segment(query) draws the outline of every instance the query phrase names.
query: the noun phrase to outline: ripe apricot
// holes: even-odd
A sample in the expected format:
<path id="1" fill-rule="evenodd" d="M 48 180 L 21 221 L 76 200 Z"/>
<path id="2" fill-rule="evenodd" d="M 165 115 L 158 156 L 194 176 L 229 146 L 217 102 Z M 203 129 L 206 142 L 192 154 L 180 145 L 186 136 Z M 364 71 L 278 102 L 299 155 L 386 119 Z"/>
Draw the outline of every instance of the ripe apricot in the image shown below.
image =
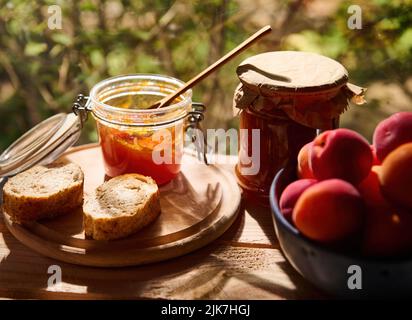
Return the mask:
<path id="1" fill-rule="evenodd" d="M 312 170 L 309 165 L 309 150 L 314 142 L 309 142 L 302 147 L 298 154 L 298 158 L 297 159 L 298 161 L 297 174 L 300 179 L 313 179 L 314 177 Z"/>
<path id="2" fill-rule="evenodd" d="M 288 185 L 282 193 L 281 198 L 280 196 L 279 206 L 282 213 L 287 220 L 292 223 L 292 215 L 293 209 L 298 199 L 303 192 L 308 188 L 318 182 L 314 179 L 301 179 L 295 181 Z"/>
<path id="3" fill-rule="evenodd" d="M 364 200 L 365 204 L 369 207 L 388 208 L 390 205 L 382 193 L 381 188 L 380 182 L 379 175 L 381 171 L 381 166 L 373 166 L 368 176 L 358 185 L 358 189 Z"/>
<path id="4" fill-rule="evenodd" d="M 364 204 L 361 195 L 355 187 L 347 182 L 339 179 L 329 179 L 317 183 L 304 191 L 298 200 L 293 211 L 292 219 L 295 225 L 304 235 L 313 240 L 325 243 L 334 243 L 345 239 L 349 236 L 356 233 L 362 226 L 364 218 Z"/>
<path id="5" fill-rule="evenodd" d="M 380 178 L 381 187 L 384 195 L 393 202 L 401 206 L 412 209 L 412 142 L 400 146 L 389 154 L 382 163 L 382 168 Z"/>
<path id="6" fill-rule="evenodd" d="M 371 149 L 367 140 L 359 134 L 351 130 L 343 129 L 329 130 L 324 132 L 316 137 L 310 150 L 310 166 L 316 179 L 320 180 L 333 179 L 335 178 L 344 180 L 356 185 L 364 179 L 369 173 L 372 165 L 373 157 Z"/>
<path id="7" fill-rule="evenodd" d="M 375 148 L 378 159 L 383 162 L 385 158 L 390 152 L 394 150 L 401 145 L 412 141 L 412 112 L 398 112 L 384 120 L 379 123 L 374 132 L 373 139 L 373 144 Z"/>
<path id="8" fill-rule="evenodd" d="M 365 255 L 379 257 L 398 256 L 412 252 L 412 216 L 409 212 L 398 210 L 393 208 L 389 209 L 385 208 L 374 207 L 369 209 L 366 215 L 365 229 L 362 242 L 362 251 Z"/>

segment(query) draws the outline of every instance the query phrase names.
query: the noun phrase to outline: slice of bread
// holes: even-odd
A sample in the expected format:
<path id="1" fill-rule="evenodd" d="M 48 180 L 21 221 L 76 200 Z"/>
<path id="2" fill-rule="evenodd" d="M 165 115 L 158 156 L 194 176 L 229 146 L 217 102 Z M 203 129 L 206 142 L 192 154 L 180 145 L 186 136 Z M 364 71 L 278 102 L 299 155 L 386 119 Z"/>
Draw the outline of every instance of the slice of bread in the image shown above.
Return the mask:
<path id="1" fill-rule="evenodd" d="M 125 174 L 114 178 L 104 183 L 97 188 L 94 193 L 85 197 L 85 202 L 83 206 L 84 217 L 83 221 L 86 237 L 92 238 L 96 240 L 109 240 L 121 238 L 128 236 L 136 232 L 156 219 L 160 213 L 160 206 L 158 186 L 152 178 L 136 174 Z"/>
<path id="2" fill-rule="evenodd" d="M 63 162 L 59 162 L 45 166 L 36 166 L 31 168 L 8 179 L 3 188 L 3 209 L 11 218 L 15 222 L 22 223 L 36 220 L 44 218 L 48 218 L 68 213 L 83 204 L 83 192 L 84 176 L 82 171 L 79 166 L 73 163 Z"/>

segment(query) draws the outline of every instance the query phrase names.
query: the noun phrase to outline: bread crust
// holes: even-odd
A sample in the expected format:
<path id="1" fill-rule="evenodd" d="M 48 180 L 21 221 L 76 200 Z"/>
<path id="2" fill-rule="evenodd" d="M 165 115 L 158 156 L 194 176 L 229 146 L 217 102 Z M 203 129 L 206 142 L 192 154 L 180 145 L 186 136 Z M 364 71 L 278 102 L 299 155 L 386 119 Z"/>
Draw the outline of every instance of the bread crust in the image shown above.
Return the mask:
<path id="1" fill-rule="evenodd" d="M 136 174 L 128 174 L 116 177 L 111 180 L 111 184 L 120 183 L 126 179 L 136 179 L 145 183 L 152 185 L 155 191 L 149 195 L 142 203 L 137 205 L 132 212 L 125 212 L 123 215 L 109 216 L 103 212 L 100 217 L 99 214 L 90 202 L 96 203 L 100 195 L 98 189 L 108 183 L 107 181 L 97 189 L 94 194 L 86 196 L 85 202 L 83 206 L 83 222 L 86 237 L 98 240 L 112 240 L 126 237 L 135 233 L 155 220 L 159 215 L 161 211 L 160 204 L 160 194 L 157 186 L 155 182 L 152 178 Z"/>
<path id="2" fill-rule="evenodd" d="M 37 166 L 10 178 L 3 187 L 3 209 L 11 218 L 14 222 L 21 223 L 33 221 L 45 218 L 50 218 L 69 213 L 76 208 L 81 206 L 83 202 L 83 195 L 84 175 L 79 166 L 72 163 L 60 164 L 54 164 L 46 166 Z M 35 192 L 30 192 L 27 188 L 20 190 L 18 185 L 14 183 L 23 175 L 29 179 L 32 172 L 47 169 L 52 171 L 56 168 L 60 167 L 70 165 L 70 170 L 73 171 L 73 182 L 54 191 L 48 192 L 44 194 L 35 194 Z M 60 178 L 57 174 L 55 179 Z"/>

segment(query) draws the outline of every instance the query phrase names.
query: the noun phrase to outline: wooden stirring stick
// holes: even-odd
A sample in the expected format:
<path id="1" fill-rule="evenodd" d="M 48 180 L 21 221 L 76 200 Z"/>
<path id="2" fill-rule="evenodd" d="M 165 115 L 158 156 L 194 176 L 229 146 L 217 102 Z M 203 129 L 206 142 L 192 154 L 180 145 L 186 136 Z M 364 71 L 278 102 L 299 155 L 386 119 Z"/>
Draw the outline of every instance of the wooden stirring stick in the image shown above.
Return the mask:
<path id="1" fill-rule="evenodd" d="M 183 87 L 160 100 L 150 107 L 149 109 L 160 108 L 165 106 L 172 102 L 173 100 L 186 91 L 191 88 L 210 74 L 217 69 L 244 50 L 250 46 L 259 39 L 267 34 L 272 30 L 270 26 L 267 25 L 254 34 L 238 46 L 232 50 L 213 64 L 196 76 L 187 82 Z"/>

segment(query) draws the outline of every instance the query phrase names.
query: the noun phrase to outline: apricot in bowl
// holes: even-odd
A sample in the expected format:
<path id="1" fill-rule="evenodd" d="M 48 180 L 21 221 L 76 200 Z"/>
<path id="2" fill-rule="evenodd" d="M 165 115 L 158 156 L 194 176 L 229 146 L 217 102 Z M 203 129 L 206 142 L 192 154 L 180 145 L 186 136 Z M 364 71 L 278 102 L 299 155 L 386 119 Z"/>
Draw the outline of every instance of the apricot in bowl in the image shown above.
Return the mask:
<path id="1" fill-rule="evenodd" d="M 377 157 L 382 163 L 388 154 L 389 155 L 393 150 L 405 143 L 412 142 L 412 112 L 398 112 L 385 119 L 379 123 L 374 132 L 373 139 L 373 145 L 376 152 Z"/>
<path id="2" fill-rule="evenodd" d="M 386 156 L 382 164 L 381 168 L 380 181 L 384 195 L 394 203 L 405 208 L 412 210 L 412 142 L 409 142 L 398 147 Z"/>

